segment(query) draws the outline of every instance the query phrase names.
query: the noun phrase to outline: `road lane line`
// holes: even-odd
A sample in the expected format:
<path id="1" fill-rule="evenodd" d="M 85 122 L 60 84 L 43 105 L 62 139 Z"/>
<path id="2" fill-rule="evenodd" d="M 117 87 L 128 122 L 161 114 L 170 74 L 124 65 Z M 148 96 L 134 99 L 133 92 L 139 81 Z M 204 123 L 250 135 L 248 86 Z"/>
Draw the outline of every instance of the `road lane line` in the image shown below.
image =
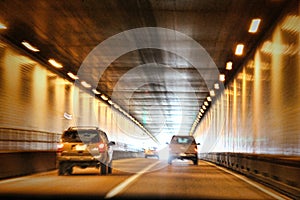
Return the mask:
<path id="1" fill-rule="evenodd" d="M 130 177 L 118 185 L 107 193 L 105 197 L 106 199 L 111 198 L 115 196 L 119 193 L 121 192 L 132 183 L 143 174 L 153 167 L 153 166 L 157 165 L 160 161 L 156 161 L 156 162 L 148 166 L 140 171 L 134 175 Z"/>
<path id="2" fill-rule="evenodd" d="M 283 198 L 283 197 L 276 194 L 268 190 L 261 187 L 261 186 L 250 180 L 249 179 L 230 171 L 231 170 L 228 170 L 222 167 L 220 167 L 212 163 L 208 162 L 207 162 L 208 164 L 216 167 L 221 170 L 226 172 L 234 176 L 251 185 L 265 193 L 273 197 L 278 200 L 285 200 L 288 198 Z"/>

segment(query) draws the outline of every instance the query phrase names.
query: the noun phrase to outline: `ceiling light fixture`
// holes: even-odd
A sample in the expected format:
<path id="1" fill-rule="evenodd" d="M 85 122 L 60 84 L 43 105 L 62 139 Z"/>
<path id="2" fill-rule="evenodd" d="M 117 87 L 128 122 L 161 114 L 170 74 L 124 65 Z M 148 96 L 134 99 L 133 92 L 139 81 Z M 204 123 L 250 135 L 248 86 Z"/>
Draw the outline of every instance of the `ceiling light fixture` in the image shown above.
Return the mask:
<path id="1" fill-rule="evenodd" d="M 81 84 L 86 88 L 91 88 L 91 85 L 89 84 L 85 81 L 81 81 Z"/>
<path id="2" fill-rule="evenodd" d="M 50 64 L 56 68 L 63 68 L 62 64 L 59 63 L 53 59 L 49 59 L 48 61 Z"/>
<path id="3" fill-rule="evenodd" d="M 234 64 L 230 61 L 229 60 L 226 64 L 226 70 L 232 70 L 232 65 Z"/>
<path id="4" fill-rule="evenodd" d="M 108 97 L 103 94 L 102 93 L 101 98 L 105 101 L 109 100 L 108 99 Z"/>
<path id="5" fill-rule="evenodd" d="M 214 89 L 218 90 L 220 87 L 218 83 L 215 83 L 214 85 Z M 212 96 L 212 95 L 211 94 L 211 96 Z"/>
<path id="6" fill-rule="evenodd" d="M 97 89 L 92 89 L 93 93 L 97 95 L 101 94 L 100 93 Z"/>
<path id="7" fill-rule="evenodd" d="M 259 25 L 261 21 L 262 20 L 258 18 L 256 19 L 252 19 L 252 21 L 248 31 L 250 33 L 256 33 L 258 29 Z"/>
<path id="8" fill-rule="evenodd" d="M 113 105 L 113 102 L 110 100 L 108 100 L 108 103 L 111 105 Z M 129 117 L 131 117 L 130 115 Z"/>
<path id="9" fill-rule="evenodd" d="M 243 53 L 244 45 L 243 44 L 239 44 L 236 46 L 235 55 L 242 55 Z"/>
<path id="10" fill-rule="evenodd" d="M 40 50 L 33 46 L 29 43 L 25 41 L 23 41 L 22 44 L 23 45 L 28 49 L 34 52 L 39 52 Z"/>
<path id="11" fill-rule="evenodd" d="M 211 90 L 210 92 L 210 96 L 213 96 L 211 97 L 215 96 L 215 94 L 214 90 Z"/>
<path id="12" fill-rule="evenodd" d="M 204 103 L 205 106 L 208 106 L 209 104 L 206 100 Z"/>
<path id="13" fill-rule="evenodd" d="M 208 96 L 207 99 L 207 101 L 211 102 L 212 100 L 210 96 Z"/>
<path id="14" fill-rule="evenodd" d="M 0 23 L 0 29 L 7 29 L 7 28 L 4 24 Z"/>
<path id="15" fill-rule="evenodd" d="M 220 74 L 219 76 L 219 80 L 222 82 L 226 81 L 225 80 L 225 75 L 224 74 Z"/>
<path id="16" fill-rule="evenodd" d="M 71 72 L 68 72 L 67 75 L 74 80 L 80 79 L 79 78 L 79 77 L 75 75 Z"/>

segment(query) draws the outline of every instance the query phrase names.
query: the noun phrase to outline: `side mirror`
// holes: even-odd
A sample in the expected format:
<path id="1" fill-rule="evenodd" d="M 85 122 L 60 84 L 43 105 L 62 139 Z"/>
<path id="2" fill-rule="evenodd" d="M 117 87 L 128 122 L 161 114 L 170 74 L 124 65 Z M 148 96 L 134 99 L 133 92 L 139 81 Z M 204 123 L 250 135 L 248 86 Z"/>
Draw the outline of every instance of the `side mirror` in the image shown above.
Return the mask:
<path id="1" fill-rule="evenodd" d="M 108 144 L 108 146 L 112 146 L 116 144 L 115 143 L 114 141 L 110 141 Z"/>

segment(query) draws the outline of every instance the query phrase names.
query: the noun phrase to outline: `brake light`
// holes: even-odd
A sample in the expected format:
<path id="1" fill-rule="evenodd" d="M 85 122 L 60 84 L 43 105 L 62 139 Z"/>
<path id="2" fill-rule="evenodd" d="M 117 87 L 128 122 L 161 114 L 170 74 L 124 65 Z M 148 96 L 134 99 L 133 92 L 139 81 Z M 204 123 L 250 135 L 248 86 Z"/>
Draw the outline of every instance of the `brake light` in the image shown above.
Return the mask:
<path id="1" fill-rule="evenodd" d="M 99 152 L 101 152 L 101 153 L 106 151 L 106 144 L 104 143 L 99 143 L 98 148 Z"/>
<path id="2" fill-rule="evenodd" d="M 57 152 L 62 152 L 64 148 L 64 144 L 60 143 L 58 143 L 57 146 Z"/>

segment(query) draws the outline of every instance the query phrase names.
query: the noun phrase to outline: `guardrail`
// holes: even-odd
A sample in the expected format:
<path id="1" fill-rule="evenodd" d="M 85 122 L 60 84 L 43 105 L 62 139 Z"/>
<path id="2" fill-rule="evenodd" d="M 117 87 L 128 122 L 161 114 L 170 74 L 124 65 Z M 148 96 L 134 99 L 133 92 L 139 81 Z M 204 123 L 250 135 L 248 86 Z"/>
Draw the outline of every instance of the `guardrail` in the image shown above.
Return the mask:
<path id="1" fill-rule="evenodd" d="M 253 154 L 241 153 L 204 153 L 200 155 L 200 159 L 206 160 L 225 167 L 238 172 L 256 180 L 273 188 L 279 191 L 292 198 L 296 199 L 300 199 L 300 156 L 269 155 Z"/>
<path id="2" fill-rule="evenodd" d="M 56 169 L 56 151 L 28 151 L 20 152 L 16 151 L 14 152 L 0 152 L 0 158 L 1 162 L 0 169 L 0 179 L 27 175 L 35 173 L 48 171 Z M 113 156 L 113 160 L 121 159 L 123 158 L 127 158 L 144 157 L 143 152 L 121 151 L 114 151 Z"/>

